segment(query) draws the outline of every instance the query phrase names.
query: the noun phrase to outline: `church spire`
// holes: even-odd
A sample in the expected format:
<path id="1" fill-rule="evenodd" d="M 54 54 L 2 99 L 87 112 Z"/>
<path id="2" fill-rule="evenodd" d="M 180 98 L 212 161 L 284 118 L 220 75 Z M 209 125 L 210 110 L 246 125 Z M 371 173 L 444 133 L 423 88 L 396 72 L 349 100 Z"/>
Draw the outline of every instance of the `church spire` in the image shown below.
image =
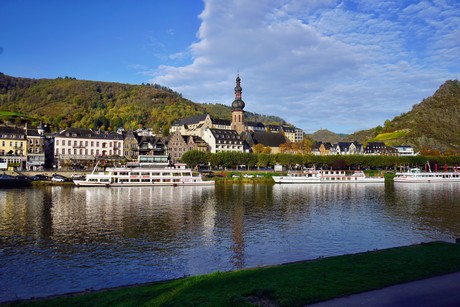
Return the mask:
<path id="1" fill-rule="evenodd" d="M 241 80 L 238 73 L 238 75 L 236 79 L 236 85 L 234 89 L 235 91 L 235 99 L 232 104 L 232 110 L 243 110 L 243 109 L 245 106 L 245 104 L 243 100 L 242 99 L 242 90 L 241 83 L 240 85 Z"/>
<path id="2" fill-rule="evenodd" d="M 244 110 L 245 104 L 243 100 L 242 99 L 242 92 L 241 83 L 240 85 L 241 80 L 238 73 L 238 75 L 236 79 L 236 85 L 234 89 L 235 91 L 235 99 L 232 104 L 232 122 L 231 127 L 239 133 L 245 131 L 244 116 Z"/>

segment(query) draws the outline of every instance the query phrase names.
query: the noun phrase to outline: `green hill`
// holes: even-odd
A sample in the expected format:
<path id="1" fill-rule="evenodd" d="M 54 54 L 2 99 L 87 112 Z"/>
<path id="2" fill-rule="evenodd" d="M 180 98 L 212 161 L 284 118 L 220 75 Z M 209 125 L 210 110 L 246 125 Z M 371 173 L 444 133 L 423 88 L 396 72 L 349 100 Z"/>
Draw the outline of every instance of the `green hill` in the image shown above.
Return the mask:
<path id="1" fill-rule="evenodd" d="M 412 110 L 385 122 L 383 127 L 379 126 L 373 129 L 357 132 L 347 137 L 347 139 L 355 139 L 362 142 L 375 141 L 383 141 L 389 145 L 400 145 L 404 144 L 411 145 L 418 150 L 438 150 L 442 152 L 460 152 L 460 118 L 460 82 L 457 80 L 450 80 L 445 82 L 433 95 L 425 99 L 420 103 L 413 106 Z"/>
<path id="2" fill-rule="evenodd" d="M 337 134 L 326 129 L 321 129 L 311 134 L 306 135 L 312 139 L 312 140 L 317 141 L 333 143 L 337 143 L 343 140 L 343 139 L 346 135 L 341 134 Z"/>
<path id="3" fill-rule="evenodd" d="M 73 78 L 41 79 L 17 78 L 0 73 L 0 122 L 20 125 L 26 122 L 36 125 L 40 120 L 51 125 L 55 131 L 69 127 L 96 128 L 115 130 L 120 127 L 127 129 L 134 129 L 141 126 L 153 128 L 154 132 L 168 131 L 172 123 L 178 119 L 202 113 L 209 113 L 216 118 L 230 119 L 231 108 L 223 105 L 204 105 L 195 103 L 182 97 L 182 95 L 166 87 L 155 84 L 134 85 L 108 82 L 77 80 Z M 277 117 L 263 116 L 247 112 L 248 121 L 262 117 L 264 124 L 283 120 Z"/>

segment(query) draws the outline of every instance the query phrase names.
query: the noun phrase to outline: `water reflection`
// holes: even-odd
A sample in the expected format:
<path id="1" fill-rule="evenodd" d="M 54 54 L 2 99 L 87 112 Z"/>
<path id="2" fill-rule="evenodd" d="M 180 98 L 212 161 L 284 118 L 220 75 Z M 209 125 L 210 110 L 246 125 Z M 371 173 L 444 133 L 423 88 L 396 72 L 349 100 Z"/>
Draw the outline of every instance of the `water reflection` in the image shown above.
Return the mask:
<path id="1" fill-rule="evenodd" d="M 460 235 L 459 185 L 428 185 L 358 184 L 319 185 L 219 185 L 213 187 L 105 188 L 46 187 L 17 190 L 0 190 L 0 301 L 122 285 L 239 268 L 265 265 L 416 243 L 431 240 L 453 240 Z"/>

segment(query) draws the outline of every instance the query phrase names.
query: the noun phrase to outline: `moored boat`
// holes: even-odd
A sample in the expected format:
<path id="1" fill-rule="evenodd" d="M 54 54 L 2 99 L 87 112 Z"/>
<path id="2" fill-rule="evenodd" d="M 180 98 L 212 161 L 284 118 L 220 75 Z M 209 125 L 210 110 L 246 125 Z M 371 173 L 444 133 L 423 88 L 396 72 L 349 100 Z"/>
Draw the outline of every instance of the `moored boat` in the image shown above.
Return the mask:
<path id="1" fill-rule="evenodd" d="M 394 178 L 394 182 L 411 183 L 431 183 L 454 182 L 460 182 L 460 172 L 456 171 L 450 172 L 433 172 L 429 171 L 427 172 L 423 172 L 418 168 L 414 168 L 406 172 L 398 172 Z"/>
<path id="2" fill-rule="evenodd" d="M 133 168 L 123 167 L 116 167 L 114 168 L 108 168 L 103 172 L 93 173 L 86 175 L 85 179 L 73 180 L 74 184 L 77 186 L 99 186 L 112 187 L 147 186 L 186 186 L 209 185 L 214 185 L 214 181 L 204 181 L 201 175 L 194 175 L 190 169 L 184 168 L 167 167 L 165 168 L 149 168 L 137 167 Z"/>
<path id="3" fill-rule="evenodd" d="M 12 176 L 4 174 L 0 175 L 0 188 L 14 188 L 27 187 L 31 185 L 31 181 L 27 177 L 23 176 Z"/>
<path id="4" fill-rule="evenodd" d="M 369 177 L 365 175 L 363 171 L 359 171 L 349 172 L 350 171 L 322 170 L 308 169 L 303 171 L 292 171 L 288 172 L 287 176 L 274 176 L 272 177 L 275 183 L 303 183 L 301 184 L 310 183 L 377 183 L 384 183 L 385 178 L 381 177 Z"/>

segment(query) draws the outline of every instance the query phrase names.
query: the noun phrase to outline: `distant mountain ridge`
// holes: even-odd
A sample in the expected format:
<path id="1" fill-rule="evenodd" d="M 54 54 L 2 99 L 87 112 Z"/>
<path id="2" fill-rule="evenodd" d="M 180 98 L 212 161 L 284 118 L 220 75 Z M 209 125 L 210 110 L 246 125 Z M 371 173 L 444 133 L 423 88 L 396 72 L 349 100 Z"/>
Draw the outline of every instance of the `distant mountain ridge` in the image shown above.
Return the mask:
<path id="1" fill-rule="evenodd" d="M 178 93 L 166 87 L 156 84 L 148 84 L 136 85 L 97 81 L 79 80 L 73 78 L 41 79 L 19 78 L 13 77 L 0 73 L 0 121 L 7 122 L 19 125 L 30 121 L 34 126 L 40 121 L 50 124 L 56 131 L 67 127 L 115 130 L 120 127 L 127 129 L 135 129 L 141 126 L 153 128 L 155 132 L 167 132 L 172 124 L 179 119 L 199 114 L 208 113 L 216 118 L 231 119 L 231 107 L 219 104 L 199 104 L 184 98 Z M 281 117 L 246 112 L 246 119 L 252 121 L 260 121 L 265 124 L 285 122 Z"/>
<path id="2" fill-rule="evenodd" d="M 337 143 L 343 140 L 347 135 L 345 134 L 337 134 L 326 129 L 321 129 L 311 134 L 307 134 L 307 138 L 308 137 L 315 141 L 328 142 L 332 144 Z"/>

